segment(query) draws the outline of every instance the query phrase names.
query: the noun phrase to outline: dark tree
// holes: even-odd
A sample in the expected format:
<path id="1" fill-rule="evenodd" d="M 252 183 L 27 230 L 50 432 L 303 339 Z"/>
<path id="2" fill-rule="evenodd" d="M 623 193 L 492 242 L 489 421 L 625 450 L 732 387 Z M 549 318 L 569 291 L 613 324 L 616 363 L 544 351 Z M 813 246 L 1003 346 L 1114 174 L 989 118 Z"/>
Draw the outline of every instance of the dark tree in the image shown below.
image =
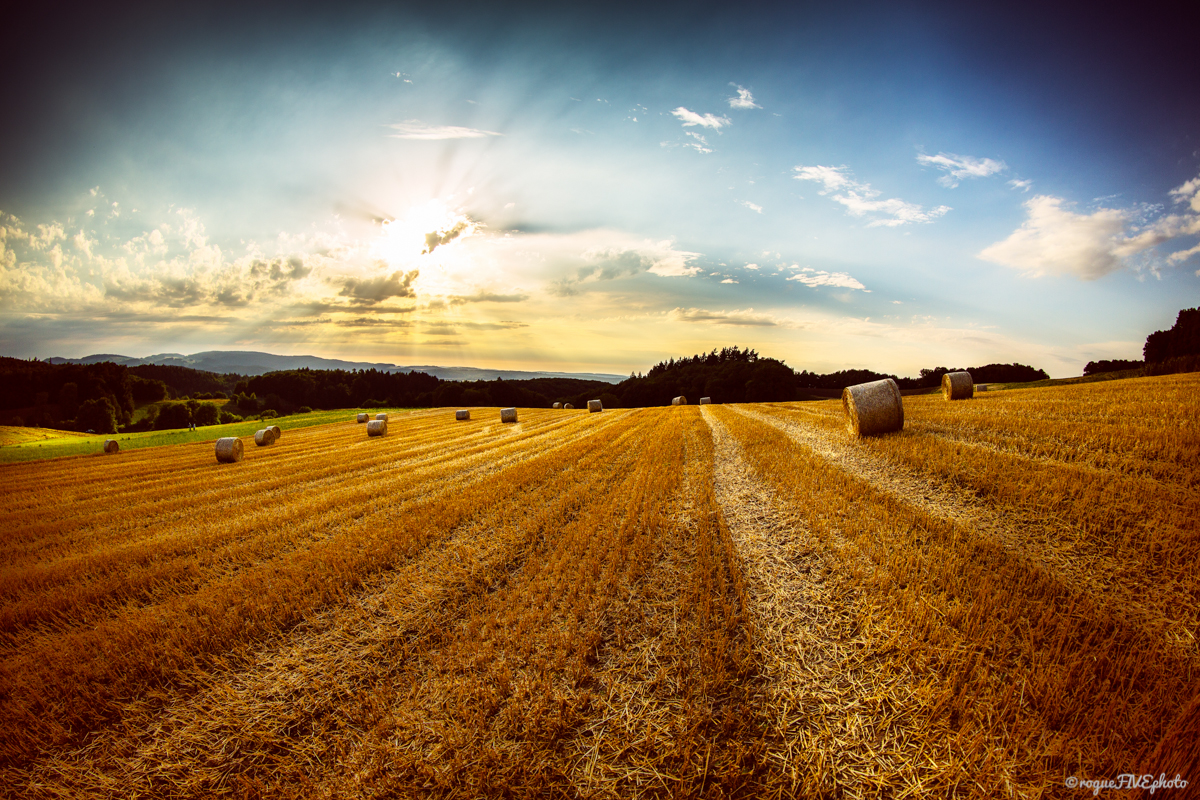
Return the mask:
<path id="1" fill-rule="evenodd" d="M 110 400 L 106 397 L 86 400 L 80 407 L 76 420 L 76 427 L 81 430 L 93 430 L 98 433 L 111 434 L 117 432 L 117 420 L 116 411 Z"/>

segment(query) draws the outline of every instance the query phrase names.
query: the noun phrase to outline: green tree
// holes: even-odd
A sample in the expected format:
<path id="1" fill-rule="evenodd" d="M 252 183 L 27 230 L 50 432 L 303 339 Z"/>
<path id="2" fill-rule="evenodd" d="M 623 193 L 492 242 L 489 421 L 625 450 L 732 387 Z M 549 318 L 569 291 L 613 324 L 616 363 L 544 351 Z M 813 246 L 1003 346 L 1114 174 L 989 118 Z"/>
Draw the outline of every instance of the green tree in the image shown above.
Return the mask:
<path id="1" fill-rule="evenodd" d="M 116 410 L 111 401 L 106 397 L 86 400 L 80 407 L 76 420 L 76 426 L 83 430 L 93 430 L 98 433 L 111 434 L 117 432 L 117 425 Z"/>
<path id="2" fill-rule="evenodd" d="M 197 426 L 218 425 L 220 421 L 220 409 L 215 403 L 199 403 L 193 413 L 192 419 Z"/>

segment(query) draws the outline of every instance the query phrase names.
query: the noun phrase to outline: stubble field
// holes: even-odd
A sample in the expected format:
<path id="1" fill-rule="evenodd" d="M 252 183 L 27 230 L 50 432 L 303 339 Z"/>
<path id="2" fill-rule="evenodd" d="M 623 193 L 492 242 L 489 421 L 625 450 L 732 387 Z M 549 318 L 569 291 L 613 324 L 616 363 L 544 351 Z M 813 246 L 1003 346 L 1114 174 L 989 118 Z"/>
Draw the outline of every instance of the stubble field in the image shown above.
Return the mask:
<path id="1" fill-rule="evenodd" d="M 1200 786 L 1194 731 L 1200 726 L 1200 374 L 996 392 L 949 404 L 937 396 L 906 397 L 903 433 L 856 441 L 844 431 L 840 402 L 608 410 L 602 413 L 521 409 L 520 423 L 501 426 L 497 409 L 476 409 L 465 423 L 444 409 L 392 415 L 387 437 L 370 439 L 353 420 L 295 430 L 236 464 L 217 465 L 210 442 L 0 466 L 0 792 L 19 797 L 724 796 L 1078 796 L 1064 781 L 1179 772 Z"/>

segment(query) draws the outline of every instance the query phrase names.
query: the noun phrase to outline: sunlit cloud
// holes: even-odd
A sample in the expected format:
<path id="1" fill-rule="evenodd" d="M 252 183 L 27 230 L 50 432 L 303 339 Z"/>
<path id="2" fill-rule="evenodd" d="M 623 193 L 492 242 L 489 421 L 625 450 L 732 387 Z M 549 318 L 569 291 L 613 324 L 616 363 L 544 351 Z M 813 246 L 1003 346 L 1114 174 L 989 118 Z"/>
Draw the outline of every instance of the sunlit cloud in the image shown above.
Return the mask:
<path id="1" fill-rule="evenodd" d="M 1018 179 L 1013 179 L 1008 181 L 1008 185 L 1013 188 L 1026 192 L 1028 192 L 1033 184 L 1032 180 Z"/>
<path id="2" fill-rule="evenodd" d="M 1002 161 L 998 161 L 988 158 L 978 158 L 948 153 L 938 153 L 935 157 L 920 153 L 917 157 L 918 162 L 924 165 L 934 167 L 948 173 L 938 178 L 938 183 L 949 188 L 957 187 L 960 181 L 967 178 L 979 178 L 991 176 L 1007 169 L 1007 165 Z"/>
<path id="3" fill-rule="evenodd" d="M 712 324 L 747 327 L 773 327 L 781 325 L 781 321 L 770 314 L 755 312 L 753 308 L 748 308 L 744 310 L 718 311 L 696 308 L 686 308 L 677 307 L 668 313 L 668 318 L 674 321 L 692 323 Z"/>
<path id="4" fill-rule="evenodd" d="M 1187 213 L 1163 215 L 1142 223 L 1136 210 L 1100 208 L 1090 213 L 1075 213 L 1063 198 L 1040 194 L 1025 202 L 1027 220 L 1006 239 L 991 245 L 977 255 L 981 259 L 1013 268 L 1033 277 L 1051 274 L 1072 275 L 1087 280 L 1094 280 L 1131 265 L 1134 257 L 1183 236 L 1200 234 L 1200 214 Z M 1170 191 L 1176 203 L 1185 203 L 1189 209 L 1199 208 L 1200 177 Z M 1166 255 L 1166 263 L 1178 263 L 1200 251 L 1195 247 Z M 1152 272 L 1157 272 L 1157 264 L 1151 260 L 1143 265 Z"/>
<path id="5" fill-rule="evenodd" d="M 424 123 L 418 120 L 411 120 L 400 123 L 394 123 L 387 126 L 398 132 L 388 135 L 394 138 L 417 140 L 438 140 L 484 138 L 504 135 L 497 132 L 458 126 L 439 126 Z"/>
<path id="6" fill-rule="evenodd" d="M 763 207 L 748 201 L 740 201 L 740 204 L 752 211 L 761 215 L 763 211 Z"/>
<path id="7" fill-rule="evenodd" d="M 800 271 L 785 280 L 799 282 L 810 287 L 827 286 L 867 291 L 865 287 L 861 282 L 844 272 L 833 273 L 804 266 Z"/>
<path id="8" fill-rule="evenodd" d="M 796 166 L 794 179 L 819 183 L 823 187 L 818 194 L 825 195 L 836 192 L 831 199 L 845 206 L 852 216 L 881 215 L 885 218 L 877 218 L 868 223 L 869 227 L 895 227 L 911 223 L 930 222 L 951 210 L 948 206 L 943 205 L 927 210 L 921 205 L 894 198 L 888 199 L 877 199 L 881 193 L 871 188 L 869 184 L 856 182 L 846 173 L 844 167 L 812 166 Z"/>

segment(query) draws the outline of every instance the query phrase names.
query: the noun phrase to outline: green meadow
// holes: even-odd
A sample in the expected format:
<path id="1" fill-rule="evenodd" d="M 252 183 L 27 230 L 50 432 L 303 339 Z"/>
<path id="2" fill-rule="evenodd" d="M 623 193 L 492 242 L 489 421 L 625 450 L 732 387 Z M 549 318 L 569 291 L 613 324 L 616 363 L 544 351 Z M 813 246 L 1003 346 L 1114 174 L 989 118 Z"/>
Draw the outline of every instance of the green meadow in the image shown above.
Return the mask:
<path id="1" fill-rule="evenodd" d="M 100 454 L 105 439 L 117 439 L 122 451 L 166 445 L 211 441 L 227 436 L 252 437 L 256 431 L 268 425 L 277 425 L 284 431 L 343 421 L 353 421 L 358 413 L 369 413 L 373 418 L 376 413 L 396 413 L 407 409 L 339 409 L 278 417 L 264 421 L 255 419 L 221 425 L 200 427 L 195 430 L 172 430 L 109 434 L 92 434 L 37 428 L 0 426 L 0 463 L 20 462 L 41 459 Z"/>

